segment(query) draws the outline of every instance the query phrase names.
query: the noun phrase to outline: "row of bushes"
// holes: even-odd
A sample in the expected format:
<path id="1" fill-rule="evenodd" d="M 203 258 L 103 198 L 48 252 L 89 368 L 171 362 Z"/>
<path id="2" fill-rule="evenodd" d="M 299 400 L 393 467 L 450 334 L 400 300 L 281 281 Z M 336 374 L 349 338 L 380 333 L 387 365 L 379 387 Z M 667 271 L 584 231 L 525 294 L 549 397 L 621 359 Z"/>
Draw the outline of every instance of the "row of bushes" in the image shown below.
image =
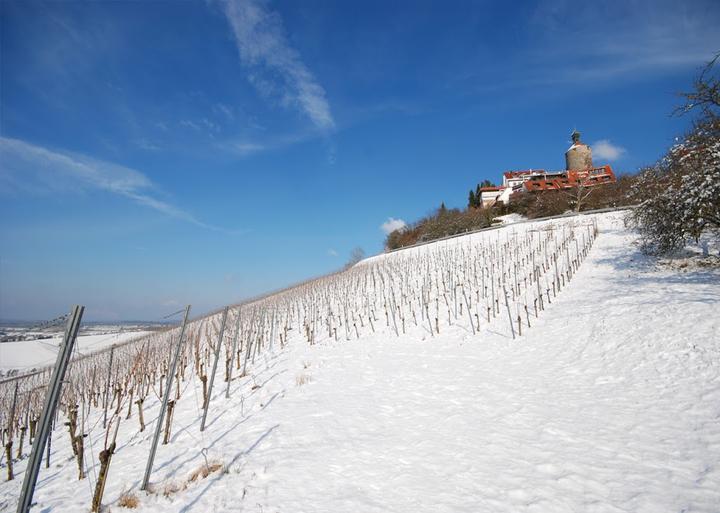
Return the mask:
<path id="1" fill-rule="evenodd" d="M 390 250 L 411 245 L 416 243 L 438 239 L 446 236 L 458 234 L 490 226 L 496 212 L 486 209 L 469 208 L 464 210 L 458 209 L 447 209 L 443 204 L 433 213 L 399 230 L 391 232 L 387 237 L 385 243 L 386 249 Z"/>
<path id="2" fill-rule="evenodd" d="M 582 211 L 630 205 L 636 201 L 630 194 L 637 177 L 633 175 L 620 175 L 615 183 L 608 184 L 585 189 L 571 189 L 563 191 L 546 191 L 538 193 L 524 194 L 510 203 L 504 210 L 511 212 L 515 212 L 531 219 L 548 216 L 557 215 L 570 211 Z"/>
<path id="3" fill-rule="evenodd" d="M 389 234 L 385 242 L 386 249 L 391 250 L 421 242 L 429 241 L 478 229 L 489 227 L 498 216 L 513 213 L 517 213 L 531 219 L 561 214 L 570 211 L 579 211 L 627 205 L 635 200 L 629 196 L 635 180 L 635 176 L 623 175 L 615 183 L 579 191 L 549 191 L 521 195 L 506 205 L 501 204 L 486 208 L 479 206 L 470 206 L 466 209 L 448 209 L 443 205 L 434 212 L 410 225 Z"/>

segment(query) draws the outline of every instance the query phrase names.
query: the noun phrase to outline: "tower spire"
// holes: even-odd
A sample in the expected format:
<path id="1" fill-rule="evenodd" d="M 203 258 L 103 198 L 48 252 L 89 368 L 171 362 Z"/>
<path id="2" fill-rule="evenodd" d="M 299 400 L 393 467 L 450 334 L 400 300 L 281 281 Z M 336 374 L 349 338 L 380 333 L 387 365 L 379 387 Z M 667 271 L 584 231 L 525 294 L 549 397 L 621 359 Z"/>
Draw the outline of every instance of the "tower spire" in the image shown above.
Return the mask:
<path id="1" fill-rule="evenodd" d="M 571 138 L 573 142 L 573 144 L 578 144 L 580 141 L 580 136 L 581 136 L 580 132 L 576 129 L 575 128 L 571 134 Z"/>

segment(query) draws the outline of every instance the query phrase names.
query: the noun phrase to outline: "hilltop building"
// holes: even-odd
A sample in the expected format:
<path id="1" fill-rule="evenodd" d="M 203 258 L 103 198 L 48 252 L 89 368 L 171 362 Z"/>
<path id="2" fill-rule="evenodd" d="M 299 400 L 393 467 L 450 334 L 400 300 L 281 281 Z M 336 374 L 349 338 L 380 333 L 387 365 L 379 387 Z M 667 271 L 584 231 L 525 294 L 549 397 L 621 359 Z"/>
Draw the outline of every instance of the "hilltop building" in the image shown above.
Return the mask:
<path id="1" fill-rule="evenodd" d="M 616 182 L 615 176 L 610 166 L 595 167 L 592 160 L 592 149 L 580 140 L 580 133 L 575 129 L 571 135 L 572 144 L 565 153 L 566 170 L 549 172 L 542 170 L 533 170 L 507 171 L 503 173 L 503 181 L 501 186 L 479 188 L 481 195 L 480 200 L 483 207 L 488 207 L 499 203 L 508 204 L 513 196 L 518 194 L 548 190 L 556 190 L 569 189 L 577 187 L 590 187 Z"/>

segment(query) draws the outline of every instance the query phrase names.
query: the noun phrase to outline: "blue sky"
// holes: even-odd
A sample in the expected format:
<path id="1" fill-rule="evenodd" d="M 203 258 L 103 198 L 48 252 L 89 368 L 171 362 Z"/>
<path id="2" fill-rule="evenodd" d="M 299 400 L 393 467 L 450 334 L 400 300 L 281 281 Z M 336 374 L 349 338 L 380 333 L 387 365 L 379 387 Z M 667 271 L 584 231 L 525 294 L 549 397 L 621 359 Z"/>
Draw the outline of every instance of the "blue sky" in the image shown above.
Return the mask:
<path id="1" fill-rule="evenodd" d="M 720 49 L 720 3 L 715 1 L 527 2 L 337 2 L 201 1 L 32 2 L 7 0 L 0 3 L 0 319 L 45 319 L 66 312 L 72 303 L 86 304 L 88 320 L 156 319 L 190 302 L 195 314 L 343 266 L 354 246 L 371 253 L 382 251 L 383 224 L 392 219 L 413 221 L 444 201 L 448 206 L 465 206 L 468 189 L 485 178 L 496 181 L 505 169 L 561 168 L 571 129 L 578 128 L 595 150 L 596 161 L 630 172 L 657 159 L 690 120 L 669 117 L 679 91 L 688 89 L 699 67 Z"/>

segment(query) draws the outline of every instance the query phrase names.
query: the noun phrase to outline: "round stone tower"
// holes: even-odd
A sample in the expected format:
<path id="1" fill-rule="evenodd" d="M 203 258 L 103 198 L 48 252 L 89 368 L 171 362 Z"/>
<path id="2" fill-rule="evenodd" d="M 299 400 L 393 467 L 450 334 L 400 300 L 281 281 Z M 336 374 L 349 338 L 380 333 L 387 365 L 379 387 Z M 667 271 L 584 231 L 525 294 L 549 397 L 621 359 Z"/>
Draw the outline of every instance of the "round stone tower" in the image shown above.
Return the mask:
<path id="1" fill-rule="evenodd" d="M 580 133 L 575 129 L 571 135 L 573 143 L 571 147 L 565 152 L 566 166 L 566 170 L 584 170 L 593 168 L 592 156 L 592 152 L 589 146 L 580 141 Z"/>

